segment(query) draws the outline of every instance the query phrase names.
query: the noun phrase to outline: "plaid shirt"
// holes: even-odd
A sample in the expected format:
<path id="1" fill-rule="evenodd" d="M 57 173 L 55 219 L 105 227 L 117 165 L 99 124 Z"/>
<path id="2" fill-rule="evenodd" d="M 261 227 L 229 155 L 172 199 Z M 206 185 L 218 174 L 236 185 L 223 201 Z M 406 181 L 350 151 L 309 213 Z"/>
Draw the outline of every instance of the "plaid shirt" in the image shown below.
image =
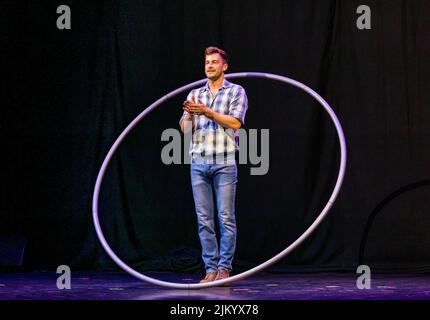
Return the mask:
<path id="1" fill-rule="evenodd" d="M 239 149 L 239 139 L 238 132 L 231 129 L 226 129 L 214 121 L 203 115 L 193 115 L 193 134 L 189 152 L 191 157 L 200 157 L 212 159 L 227 158 L 227 156 L 234 156 L 235 151 Z M 243 126 L 245 122 L 245 116 L 248 106 L 248 100 L 244 88 L 239 85 L 234 84 L 224 79 L 221 88 L 216 92 L 215 97 L 211 94 L 208 83 L 203 87 L 191 91 L 186 100 L 191 101 L 193 96 L 197 103 L 201 100 L 206 106 L 221 114 L 228 115 L 237 118 Z M 187 113 L 185 110 L 180 121 L 180 124 Z"/>

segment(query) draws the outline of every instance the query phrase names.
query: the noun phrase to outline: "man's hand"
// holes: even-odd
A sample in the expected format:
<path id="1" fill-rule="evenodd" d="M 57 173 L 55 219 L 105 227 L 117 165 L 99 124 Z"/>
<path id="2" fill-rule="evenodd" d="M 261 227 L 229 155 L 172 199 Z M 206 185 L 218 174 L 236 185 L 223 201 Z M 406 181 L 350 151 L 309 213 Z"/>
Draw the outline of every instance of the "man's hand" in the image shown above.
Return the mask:
<path id="1" fill-rule="evenodd" d="M 191 101 L 186 101 L 183 103 L 184 107 L 183 109 L 187 112 L 190 117 L 193 115 L 203 115 L 219 124 L 221 126 L 228 129 L 229 128 L 236 130 L 241 127 L 241 122 L 237 119 L 231 116 L 227 115 L 221 114 L 207 107 L 203 104 L 201 100 L 199 100 L 199 103 L 195 103 L 194 95 Z"/>
<path id="2" fill-rule="evenodd" d="M 192 115 L 207 115 L 209 110 L 209 108 L 205 106 L 201 100 L 199 100 L 199 103 L 196 103 L 193 95 L 192 100 L 193 101 L 185 101 L 183 104 L 183 109 L 187 112 Z"/>

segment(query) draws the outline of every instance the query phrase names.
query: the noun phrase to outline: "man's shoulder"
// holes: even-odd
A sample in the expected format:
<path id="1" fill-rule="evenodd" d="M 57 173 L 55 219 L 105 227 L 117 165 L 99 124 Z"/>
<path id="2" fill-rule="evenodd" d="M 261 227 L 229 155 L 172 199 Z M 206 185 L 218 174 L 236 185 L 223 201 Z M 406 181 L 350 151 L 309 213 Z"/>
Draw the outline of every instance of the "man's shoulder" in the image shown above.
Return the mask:
<path id="1" fill-rule="evenodd" d="M 190 89 L 190 93 L 199 92 L 204 90 L 205 89 L 204 85 L 203 87 L 195 88 L 191 90 Z"/>
<path id="2" fill-rule="evenodd" d="M 190 94 L 195 95 L 193 94 L 198 94 L 200 92 L 204 91 L 206 87 L 204 86 L 197 88 L 191 90 L 189 93 Z"/>
<path id="3" fill-rule="evenodd" d="M 232 82 L 228 82 L 229 85 L 231 89 L 235 90 L 233 91 L 239 91 L 237 90 L 244 92 L 245 92 L 245 89 L 240 85 Z"/>
<path id="4" fill-rule="evenodd" d="M 238 84 L 231 82 L 226 79 L 224 84 L 226 85 L 224 88 L 232 90 L 234 92 L 240 92 L 244 94 L 245 94 L 245 90 L 244 87 Z M 194 95 L 204 91 L 207 89 L 207 82 L 206 84 L 200 87 L 193 89 L 189 92 L 190 95 Z"/>

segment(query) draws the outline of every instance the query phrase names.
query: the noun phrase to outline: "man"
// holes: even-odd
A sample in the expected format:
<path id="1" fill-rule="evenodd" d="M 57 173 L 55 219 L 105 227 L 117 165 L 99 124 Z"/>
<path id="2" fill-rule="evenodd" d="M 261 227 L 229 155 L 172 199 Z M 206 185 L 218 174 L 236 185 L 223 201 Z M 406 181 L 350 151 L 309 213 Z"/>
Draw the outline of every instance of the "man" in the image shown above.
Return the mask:
<path id="1" fill-rule="evenodd" d="M 228 67 L 228 57 L 225 51 L 215 47 L 210 47 L 205 50 L 205 73 L 208 79 L 205 86 L 191 91 L 183 105 L 184 113 L 180 121 L 181 130 L 185 133 L 192 129 L 192 139 L 190 144 L 191 166 L 191 180 L 197 218 L 199 236 L 202 248 L 202 257 L 205 265 L 206 275 L 200 282 L 205 283 L 217 280 L 221 280 L 229 277 L 232 269 L 232 263 L 236 246 L 236 234 L 235 201 L 237 178 L 237 168 L 235 158 L 235 153 L 238 149 L 238 130 L 244 123 L 245 116 L 248 106 L 247 96 L 243 88 L 224 79 L 224 73 Z M 212 194 L 215 190 L 217 212 L 220 229 L 220 239 L 219 250 L 214 224 L 214 206 Z"/>

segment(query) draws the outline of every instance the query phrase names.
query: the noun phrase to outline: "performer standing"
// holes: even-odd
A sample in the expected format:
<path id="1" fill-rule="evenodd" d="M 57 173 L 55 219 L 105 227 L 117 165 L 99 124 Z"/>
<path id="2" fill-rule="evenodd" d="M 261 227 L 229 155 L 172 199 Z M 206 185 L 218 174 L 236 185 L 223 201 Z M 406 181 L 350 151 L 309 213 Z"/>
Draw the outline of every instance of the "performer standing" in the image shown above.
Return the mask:
<path id="1" fill-rule="evenodd" d="M 235 202 L 237 178 L 237 167 L 234 153 L 238 150 L 238 130 L 244 123 L 245 116 L 248 106 L 248 101 L 244 88 L 239 85 L 231 83 L 224 78 L 224 73 L 228 68 L 228 57 L 226 52 L 216 47 L 208 47 L 205 51 L 205 73 L 208 79 L 205 86 L 191 91 L 183 105 L 184 113 L 180 120 L 181 130 L 185 133 L 192 129 L 192 140 L 190 144 L 191 167 L 190 165 L 192 187 L 197 217 L 198 231 L 202 249 L 202 257 L 205 265 L 206 275 L 200 282 L 204 283 L 224 279 L 230 276 L 236 245 L 236 233 Z M 213 189 L 215 192 L 217 213 L 220 229 L 220 241 L 218 245 L 214 223 L 214 216 Z"/>

